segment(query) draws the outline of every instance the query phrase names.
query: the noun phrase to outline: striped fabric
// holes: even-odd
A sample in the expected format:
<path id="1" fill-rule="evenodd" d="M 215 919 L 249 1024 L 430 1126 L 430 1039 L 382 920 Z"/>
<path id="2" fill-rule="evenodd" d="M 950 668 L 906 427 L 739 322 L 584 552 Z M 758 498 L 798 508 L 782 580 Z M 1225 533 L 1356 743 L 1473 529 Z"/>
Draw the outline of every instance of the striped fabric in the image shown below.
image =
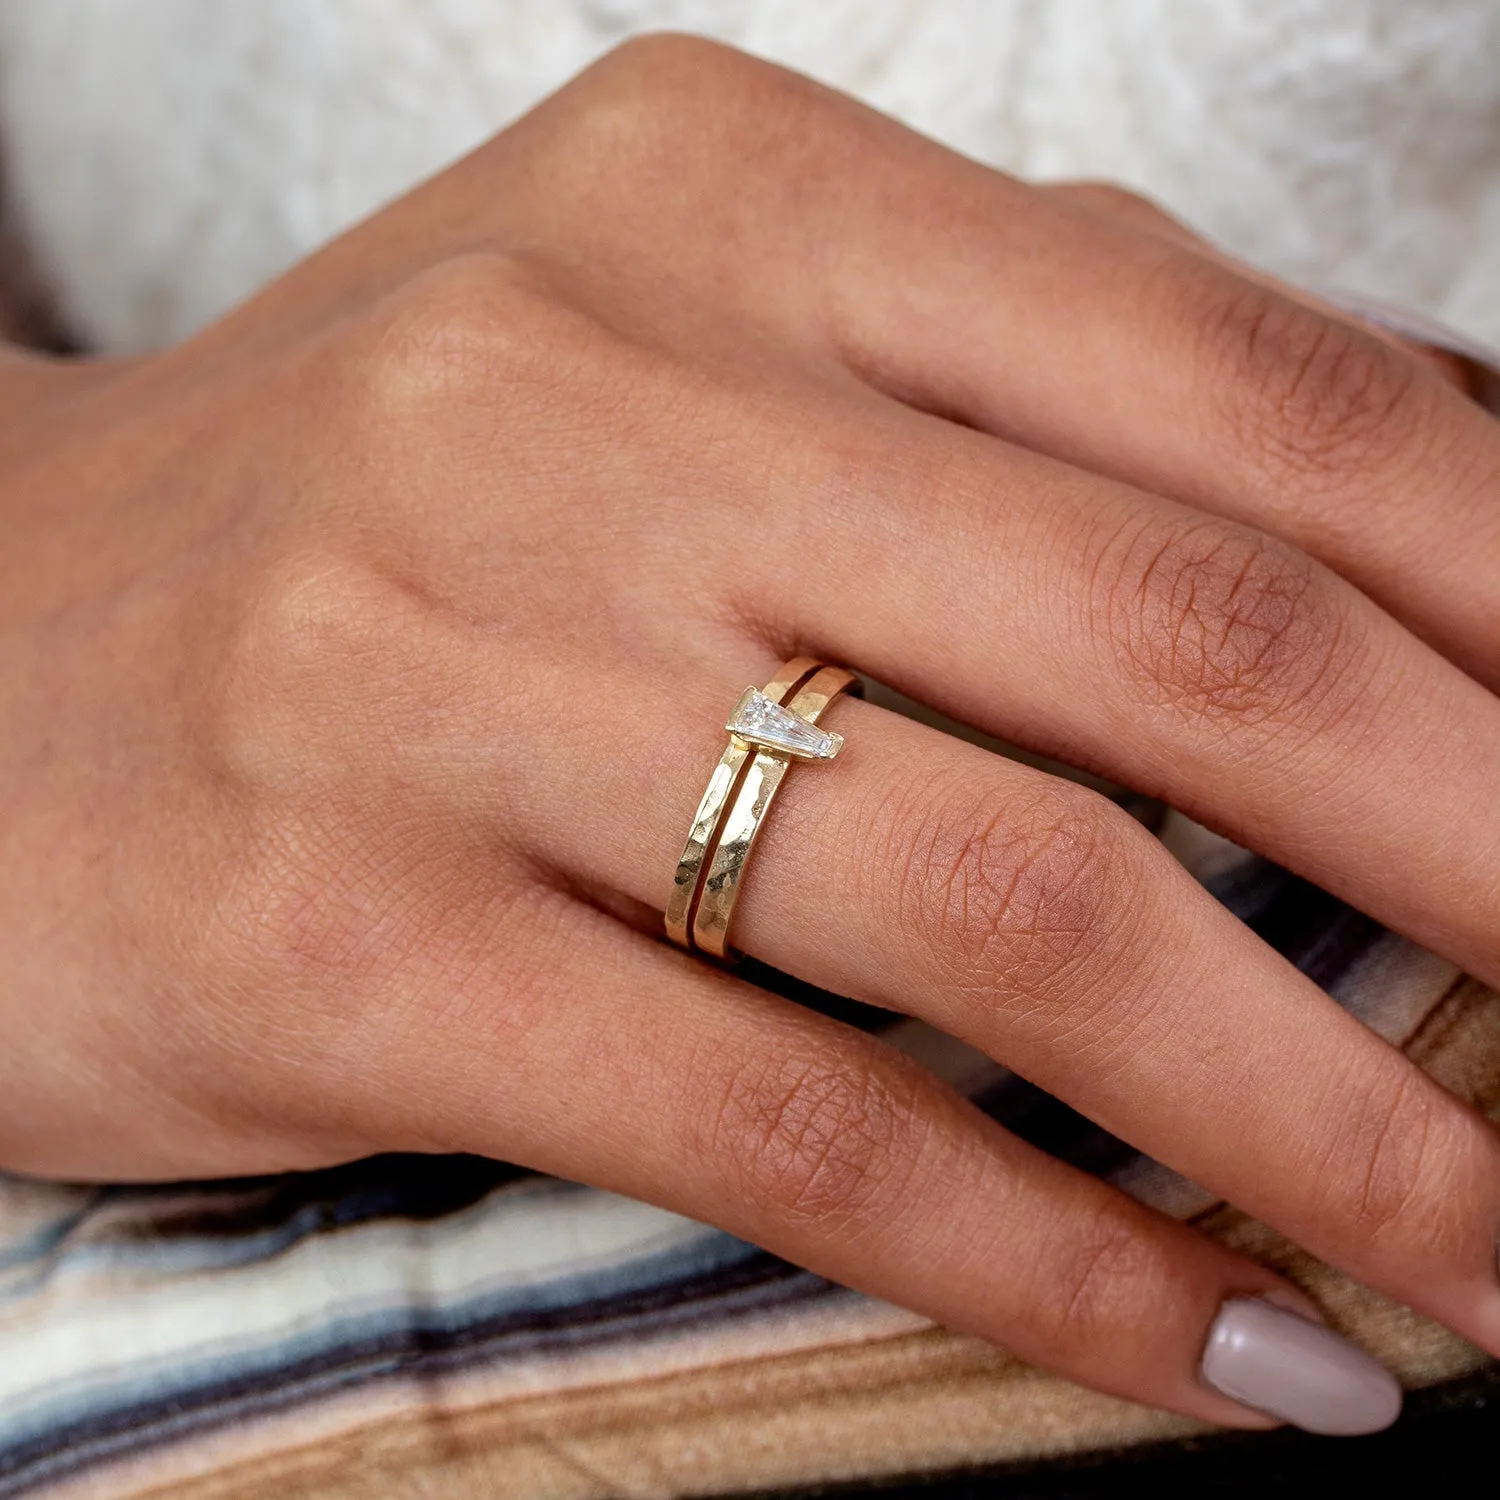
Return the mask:
<path id="1" fill-rule="evenodd" d="M 60 1186 L 0 1177 L 0 1494 L 91 1497 L 484 1496 L 568 1497 L 708 1495 L 1098 1449 L 1190 1432 L 1191 1423 L 1083 1391 L 899 1310 L 843 1290 L 727 1235 L 638 1203 L 472 1158 L 388 1157 L 307 1175 L 141 1188 Z M 1500 1010 L 1478 984 L 1297 878 L 1157 808 L 1161 837 L 1218 899 L 1356 1015 L 1481 1109 L 1500 1116 Z M 765 981 L 885 1034 L 938 1070 L 1020 1135 L 1281 1268 L 1308 1286 L 1339 1323 L 1419 1386 L 1479 1367 L 1480 1355 L 1453 1337 L 1348 1282 L 979 1055 L 915 1022 L 898 1022 L 760 974 Z"/>
<path id="2" fill-rule="evenodd" d="M 763 1462 L 725 1464 L 718 1444 L 704 1473 L 623 1483 L 615 1466 L 571 1457 L 542 1414 L 554 1409 L 611 1410 L 603 1393 L 657 1392 L 707 1373 L 774 1371 L 882 1350 L 906 1377 L 938 1355 L 1013 1384 L 1016 1369 L 904 1312 L 842 1290 L 729 1236 L 635 1202 L 472 1158 L 393 1157 L 310 1174 L 165 1187 L 85 1188 L 0 1179 L 0 1493 L 131 1494 L 242 1474 L 246 1488 L 200 1492 L 256 1494 L 282 1484 L 274 1458 L 336 1453 L 362 1433 L 398 1430 L 416 1414 L 418 1431 L 505 1428 L 497 1453 L 523 1445 L 545 1456 L 532 1488 L 494 1487 L 490 1472 L 475 1494 L 706 1494 L 766 1480 Z M 1456 971 L 1299 880 L 1173 816 L 1161 834 L 1220 899 L 1383 1036 L 1405 1043 L 1465 987 Z M 944 1073 L 1012 1130 L 1184 1217 L 1213 1208 L 1208 1197 L 983 1057 L 915 1022 L 898 1022 L 884 1034 Z M 1045 1430 L 1030 1430 L 1019 1407 L 1001 1442 L 959 1443 L 944 1459 L 1048 1450 Z M 806 1438 L 798 1460 L 770 1466 L 778 1483 L 837 1473 L 841 1463 Z M 1137 1415 L 1108 1440 L 1169 1430 L 1172 1420 Z M 1072 1391 L 1065 1406 L 1134 1409 Z M 819 1428 L 823 1449 L 845 1445 L 835 1422 Z M 1028 1372 L 1033 1402 L 1057 1383 Z"/>

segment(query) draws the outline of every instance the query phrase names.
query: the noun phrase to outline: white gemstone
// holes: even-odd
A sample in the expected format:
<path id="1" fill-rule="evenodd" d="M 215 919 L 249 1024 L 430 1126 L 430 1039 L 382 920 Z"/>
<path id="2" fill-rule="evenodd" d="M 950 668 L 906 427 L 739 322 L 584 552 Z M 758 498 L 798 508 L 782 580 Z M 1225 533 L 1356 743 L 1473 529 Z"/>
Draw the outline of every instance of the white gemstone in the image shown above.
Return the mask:
<path id="1" fill-rule="evenodd" d="M 757 689 L 749 688 L 741 698 L 726 724 L 727 731 L 752 744 L 803 759 L 833 759 L 843 742 L 841 736 L 822 729 L 776 702 Z"/>

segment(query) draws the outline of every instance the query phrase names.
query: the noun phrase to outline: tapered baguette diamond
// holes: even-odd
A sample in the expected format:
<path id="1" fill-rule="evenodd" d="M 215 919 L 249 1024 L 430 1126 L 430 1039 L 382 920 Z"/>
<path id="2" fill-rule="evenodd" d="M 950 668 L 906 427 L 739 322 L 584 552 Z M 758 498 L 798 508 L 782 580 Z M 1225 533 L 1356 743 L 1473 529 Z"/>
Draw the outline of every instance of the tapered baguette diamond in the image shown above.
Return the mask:
<path id="1" fill-rule="evenodd" d="M 752 687 L 740 699 L 726 724 L 727 731 L 754 745 L 802 759 L 832 760 L 843 744 L 843 736 L 821 729 Z"/>

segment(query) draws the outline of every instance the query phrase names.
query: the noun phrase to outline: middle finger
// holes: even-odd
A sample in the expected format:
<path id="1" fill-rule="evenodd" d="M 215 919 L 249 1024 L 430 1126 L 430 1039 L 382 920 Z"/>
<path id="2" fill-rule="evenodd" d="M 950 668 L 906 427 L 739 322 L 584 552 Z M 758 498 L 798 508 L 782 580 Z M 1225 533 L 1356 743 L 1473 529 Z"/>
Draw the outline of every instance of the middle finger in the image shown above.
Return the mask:
<path id="1" fill-rule="evenodd" d="M 774 635 L 778 622 L 796 620 L 800 641 L 964 722 L 1160 798 L 1293 870 L 1492 983 L 1500 982 L 1500 881 L 1491 852 L 1500 845 L 1500 702 L 1329 570 L 1287 543 L 876 398 L 878 405 L 826 417 L 801 457 L 788 457 L 768 499 L 776 546 L 736 560 L 739 609 Z M 859 504 L 859 524 L 839 524 Z"/>

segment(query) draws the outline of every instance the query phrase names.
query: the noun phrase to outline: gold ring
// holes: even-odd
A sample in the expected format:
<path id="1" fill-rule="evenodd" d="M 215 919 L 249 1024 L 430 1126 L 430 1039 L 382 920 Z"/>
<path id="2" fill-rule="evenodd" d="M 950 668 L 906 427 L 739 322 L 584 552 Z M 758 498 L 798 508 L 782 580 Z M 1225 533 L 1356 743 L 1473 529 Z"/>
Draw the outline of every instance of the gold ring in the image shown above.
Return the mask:
<path id="1" fill-rule="evenodd" d="M 802 657 L 787 662 L 764 689 L 747 688 L 725 723 L 730 740 L 699 804 L 676 874 L 665 920 L 667 935 L 680 946 L 722 958 L 730 957 L 729 930 L 748 855 L 792 760 L 826 761 L 837 757 L 843 737 L 818 727 L 819 716 L 839 694 L 860 688 L 855 674 Z"/>

